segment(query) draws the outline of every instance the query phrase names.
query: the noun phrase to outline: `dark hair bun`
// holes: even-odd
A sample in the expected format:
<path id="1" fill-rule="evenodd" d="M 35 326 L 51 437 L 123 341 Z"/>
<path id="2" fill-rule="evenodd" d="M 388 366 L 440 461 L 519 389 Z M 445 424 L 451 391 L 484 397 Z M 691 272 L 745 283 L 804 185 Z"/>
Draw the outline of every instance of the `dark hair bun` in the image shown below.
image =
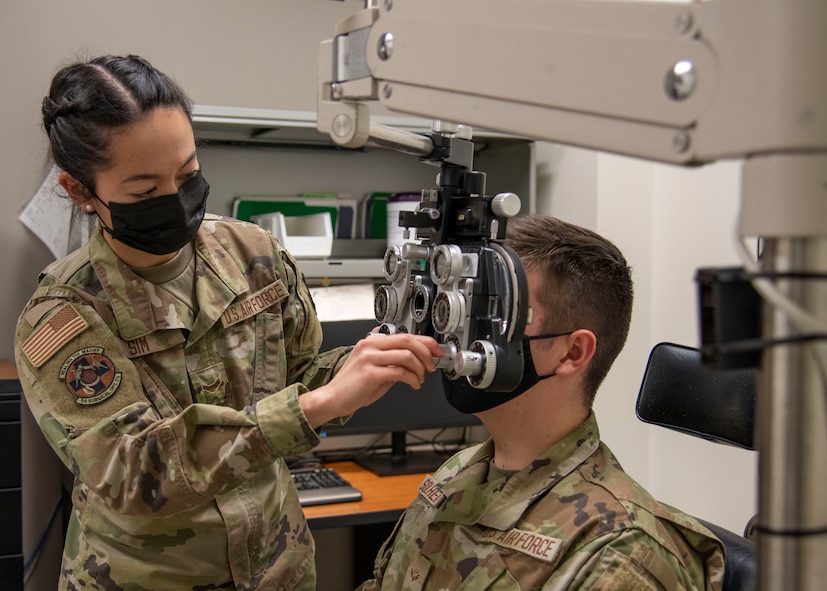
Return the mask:
<path id="1" fill-rule="evenodd" d="M 48 134 L 52 126 L 58 118 L 63 117 L 70 116 L 78 111 L 77 106 L 69 100 L 64 99 L 57 101 L 48 96 L 43 99 L 42 106 L 42 111 L 43 121 Z"/>

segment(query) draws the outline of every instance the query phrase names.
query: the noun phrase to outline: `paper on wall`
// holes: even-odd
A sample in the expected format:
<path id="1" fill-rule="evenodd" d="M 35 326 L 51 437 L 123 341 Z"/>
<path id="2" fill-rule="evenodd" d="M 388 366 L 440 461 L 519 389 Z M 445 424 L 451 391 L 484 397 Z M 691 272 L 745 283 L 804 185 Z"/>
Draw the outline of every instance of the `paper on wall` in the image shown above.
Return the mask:
<path id="1" fill-rule="evenodd" d="M 21 208 L 17 218 L 45 244 L 56 258 L 61 258 L 87 242 L 97 219 L 83 212 L 67 198 L 61 196 L 58 191 L 59 183 L 57 178 L 60 170 L 56 165 L 52 165 L 44 177 L 39 187 Z"/>

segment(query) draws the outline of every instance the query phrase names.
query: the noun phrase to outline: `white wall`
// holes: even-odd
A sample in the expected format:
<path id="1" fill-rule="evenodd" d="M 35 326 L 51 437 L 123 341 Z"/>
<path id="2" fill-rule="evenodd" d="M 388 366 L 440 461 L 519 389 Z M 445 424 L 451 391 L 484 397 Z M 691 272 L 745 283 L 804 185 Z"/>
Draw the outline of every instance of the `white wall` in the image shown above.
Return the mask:
<path id="1" fill-rule="evenodd" d="M 656 166 L 654 173 L 655 222 L 653 226 L 653 278 L 652 343 L 677 339 L 683 343 L 697 346 L 699 340 L 695 270 L 701 267 L 738 265 L 734 247 L 736 222 L 740 206 L 740 165 L 736 162 L 722 162 L 695 171 L 666 166 Z M 742 531 L 746 522 L 757 510 L 757 453 L 690 438 L 653 427 L 650 447 L 651 485 L 666 500 L 738 532 Z"/>
<path id="2" fill-rule="evenodd" d="M 740 200 L 740 170 L 738 162 L 717 163 L 693 170 L 579 149 L 543 144 L 539 152 L 547 168 L 541 178 L 548 191 L 537 199 L 542 211 L 591 228 L 613 240 L 623 251 L 634 271 L 636 293 L 632 329 L 626 346 L 597 396 L 596 409 L 603 438 L 618 456 L 624 468 L 652 492 L 659 499 L 739 533 L 756 510 L 756 453 L 705 441 L 639 422 L 634 414 L 634 405 L 649 352 L 656 343 L 667 341 L 693 346 L 699 345 L 696 272 L 699 267 L 735 265 L 734 233 Z"/>

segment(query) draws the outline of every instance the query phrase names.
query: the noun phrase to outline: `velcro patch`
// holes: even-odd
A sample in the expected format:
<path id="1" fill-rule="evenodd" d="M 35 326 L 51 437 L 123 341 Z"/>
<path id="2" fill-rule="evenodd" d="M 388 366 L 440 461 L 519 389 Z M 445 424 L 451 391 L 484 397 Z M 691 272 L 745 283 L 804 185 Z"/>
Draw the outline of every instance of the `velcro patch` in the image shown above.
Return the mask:
<path id="1" fill-rule="evenodd" d="M 225 328 L 247 319 L 272 306 L 287 297 L 288 293 L 281 280 L 278 280 L 273 283 L 243 299 L 236 302 L 228 307 L 222 316 L 222 324 Z"/>
<path id="2" fill-rule="evenodd" d="M 67 303 L 59 309 L 42 325 L 35 330 L 24 342 L 21 349 L 34 367 L 40 367 L 49 359 L 63 346 L 89 326 L 85 319 L 79 314 L 72 304 Z"/>
<path id="3" fill-rule="evenodd" d="M 418 491 L 432 506 L 439 506 L 446 498 L 438 482 L 428 474 L 420 485 Z"/>
<path id="4" fill-rule="evenodd" d="M 117 371 L 111 359 L 103 354 L 104 349 L 100 347 L 87 347 L 71 354 L 60 367 L 59 375 L 70 394 L 74 397 L 77 404 L 85 406 L 97 404 L 112 396 L 118 388 L 122 380 L 122 373 Z"/>
<path id="5" fill-rule="evenodd" d="M 488 528 L 483 531 L 481 536 L 482 540 L 529 555 L 540 560 L 548 562 L 553 562 L 563 543 L 561 539 L 551 537 L 535 532 L 517 529 L 504 531 Z"/>

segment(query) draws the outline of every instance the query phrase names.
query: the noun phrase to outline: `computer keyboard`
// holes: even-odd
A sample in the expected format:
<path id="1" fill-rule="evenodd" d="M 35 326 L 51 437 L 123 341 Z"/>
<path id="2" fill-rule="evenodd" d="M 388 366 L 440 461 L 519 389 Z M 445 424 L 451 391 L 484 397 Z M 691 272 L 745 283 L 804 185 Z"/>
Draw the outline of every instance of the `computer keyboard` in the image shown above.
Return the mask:
<path id="1" fill-rule="evenodd" d="M 361 500 L 362 496 L 361 491 L 352 486 L 337 472 L 331 468 L 313 468 L 309 469 L 294 469 L 290 471 L 297 490 L 300 503 L 303 506 L 326 504 Z"/>

